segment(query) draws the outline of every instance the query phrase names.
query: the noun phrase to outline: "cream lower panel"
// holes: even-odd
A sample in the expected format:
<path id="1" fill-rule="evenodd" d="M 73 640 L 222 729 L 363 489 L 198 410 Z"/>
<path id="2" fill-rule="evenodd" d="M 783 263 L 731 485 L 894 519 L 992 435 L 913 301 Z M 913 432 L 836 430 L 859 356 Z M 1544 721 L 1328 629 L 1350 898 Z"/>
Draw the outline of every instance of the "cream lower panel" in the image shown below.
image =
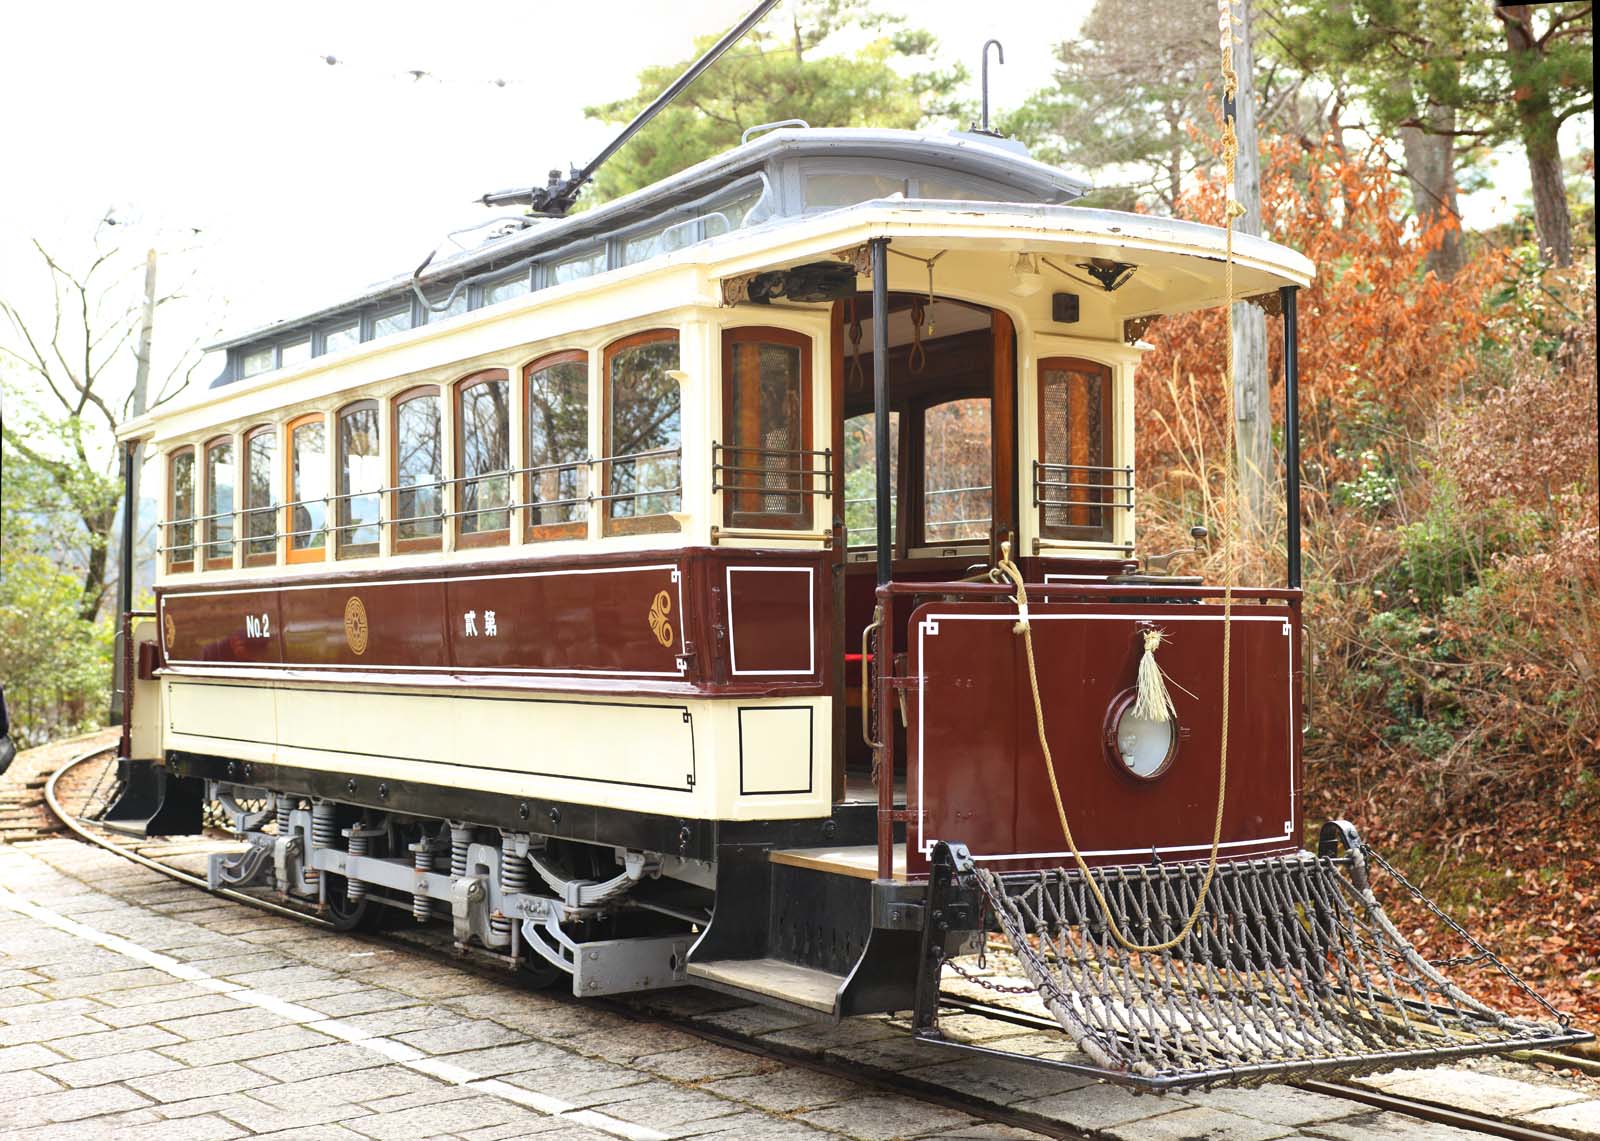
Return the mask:
<path id="1" fill-rule="evenodd" d="M 830 698 L 729 699 L 709 703 L 716 752 L 718 818 L 740 820 L 781 819 L 826 816 L 831 810 L 832 707 Z"/>

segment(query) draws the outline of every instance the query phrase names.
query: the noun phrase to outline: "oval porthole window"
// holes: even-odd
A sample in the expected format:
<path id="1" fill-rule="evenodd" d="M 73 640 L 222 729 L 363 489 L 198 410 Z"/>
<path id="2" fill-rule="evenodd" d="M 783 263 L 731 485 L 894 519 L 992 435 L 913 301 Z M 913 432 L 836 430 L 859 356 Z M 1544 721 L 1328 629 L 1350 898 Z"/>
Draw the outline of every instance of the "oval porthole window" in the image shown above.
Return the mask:
<path id="1" fill-rule="evenodd" d="M 1152 780 L 1162 775 L 1170 766 L 1177 751 L 1179 728 L 1176 720 L 1158 721 L 1136 715 L 1133 711 L 1138 690 L 1130 688 L 1116 695 L 1108 709 L 1105 725 L 1105 742 L 1109 759 L 1117 769 L 1139 780 Z"/>

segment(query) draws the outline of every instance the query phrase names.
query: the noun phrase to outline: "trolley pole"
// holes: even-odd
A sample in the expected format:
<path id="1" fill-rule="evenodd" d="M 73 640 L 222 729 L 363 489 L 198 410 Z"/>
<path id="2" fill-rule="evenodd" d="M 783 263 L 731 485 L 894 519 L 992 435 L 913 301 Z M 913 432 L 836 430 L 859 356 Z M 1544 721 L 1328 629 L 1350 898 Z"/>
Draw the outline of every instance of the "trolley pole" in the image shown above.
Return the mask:
<path id="1" fill-rule="evenodd" d="M 1297 287 L 1283 286 L 1279 292 L 1283 324 L 1286 428 L 1285 436 L 1287 564 L 1287 586 L 1297 590 L 1302 584 L 1300 457 L 1299 424 Z"/>
<path id="2" fill-rule="evenodd" d="M 880 587 L 891 580 L 894 537 L 891 518 L 893 475 L 891 467 L 891 434 L 887 368 L 888 332 L 887 238 L 875 238 L 869 242 L 872 264 L 874 427 L 876 491 L 875 495 L 877 582 Z"/>

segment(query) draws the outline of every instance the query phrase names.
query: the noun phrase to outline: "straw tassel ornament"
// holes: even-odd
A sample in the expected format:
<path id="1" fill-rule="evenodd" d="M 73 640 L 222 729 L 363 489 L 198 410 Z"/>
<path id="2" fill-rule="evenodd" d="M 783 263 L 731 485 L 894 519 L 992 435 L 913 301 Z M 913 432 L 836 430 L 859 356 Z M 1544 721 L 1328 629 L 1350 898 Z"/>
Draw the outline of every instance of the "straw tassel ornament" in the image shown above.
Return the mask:
<path id="1" fill-rule="evenodd" d="M 1164 641 L 1164 634 L 1160 629 L 1150 628 L 1143 632 L 1144 650 L 1137 672 L 1137 695 L 1131 711 L 1133 716 L 1156 722 L 1166 722 L 1175 718 L 1175 708 L 1167 688 L 1165 677 L 1155 658 L 1155 652 Z"/>

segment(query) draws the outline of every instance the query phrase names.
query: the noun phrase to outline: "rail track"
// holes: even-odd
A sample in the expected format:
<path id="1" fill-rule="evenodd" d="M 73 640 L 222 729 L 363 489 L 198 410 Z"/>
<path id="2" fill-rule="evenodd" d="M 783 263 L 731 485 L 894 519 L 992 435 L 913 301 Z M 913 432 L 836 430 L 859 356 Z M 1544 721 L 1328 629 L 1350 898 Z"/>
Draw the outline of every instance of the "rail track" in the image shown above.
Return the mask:
<path id="1" fill-rule="evenodd" d="M 1058 1138 L 1084 1138 L 1094 1136 L 1037 1113 L 1007 1108 L 945 1089 L 927 1081 L 853 1061 L 845 1063 L 799 1048 L 779 1045 L 689 1017 L 654 1008 L 646 1001 L 574 998 L 549 991 L 550 997 L 608 1011 L 635 1020 L 669 1027 L 723 1047 L 969 1114 L 992 1124 L 1015 1127 Z M 312 910 L 231 888 L 211 889 L 205 879 L 170 862 L 179 856 L 199 854 L 203 848 L 166 841 L 127 842 L 84 818 L 84 810 L 105 787 L 100 781 L 77 813 L 62 804 L 62 781 L 80 766 L 108 756 L 115 749 L 103 746 L 72 757 L 44 779 L 30 781 L 27 789 L 41 793 L 44 805 L 72 835 L 173 880 L 262 911 L 325 927 L 330 925 Z M 1340 1082 L 1303 1081 L 1287 1083 L 1297 1088 L 1430 1122 L 1518 1141 L 1570 1141 L 1561 1135 L 1483 1114 Z M 385 932 L 354 937 L 394 946 L 512 985 L 503 961 L 461 952 L 446 935 L 420 928 L 405 933 Z M 973 1014 L 1031 1030 L 1059 1031 L 1055 1020 L 1009 1006 L 947 993 L 941 996 L 941 1007 L 953 1014 Z M 1563 1054 L 1526 1051 L 1517 1060 L 1553 1064 L 1600 1076 L 1600 1063 Z M 60 834 L 40 830 L 19 840 Z"/>

